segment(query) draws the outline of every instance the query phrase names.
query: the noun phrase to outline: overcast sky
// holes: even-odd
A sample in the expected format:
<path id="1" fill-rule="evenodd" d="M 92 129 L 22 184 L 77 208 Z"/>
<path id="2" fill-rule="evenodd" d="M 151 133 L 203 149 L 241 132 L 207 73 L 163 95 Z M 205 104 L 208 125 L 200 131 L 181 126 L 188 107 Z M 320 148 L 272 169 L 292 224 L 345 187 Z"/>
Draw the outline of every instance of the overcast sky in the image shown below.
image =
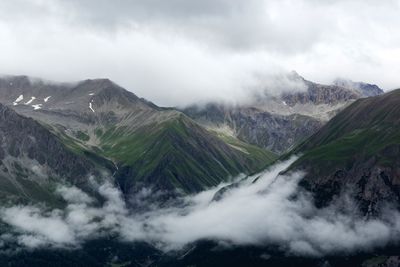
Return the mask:
<path id="1" fill-rule="evenodd" d="M 270 76 L 294 69 L 307 79 L 329 84 L 336 76 L 375 83 L 386 89 L 400 87 L 400 0 L 379 1 L 367 0 L 295 0 L 139 0 L 0 0 L 0 74 L 25 74 L 52 80 L 71 81 L 89 78 L 108 77 L 131 91 L 160 105 L 176 105 L 213 99 L 235 100 L 240 99 L 253 87 L 263 87 Z"/>

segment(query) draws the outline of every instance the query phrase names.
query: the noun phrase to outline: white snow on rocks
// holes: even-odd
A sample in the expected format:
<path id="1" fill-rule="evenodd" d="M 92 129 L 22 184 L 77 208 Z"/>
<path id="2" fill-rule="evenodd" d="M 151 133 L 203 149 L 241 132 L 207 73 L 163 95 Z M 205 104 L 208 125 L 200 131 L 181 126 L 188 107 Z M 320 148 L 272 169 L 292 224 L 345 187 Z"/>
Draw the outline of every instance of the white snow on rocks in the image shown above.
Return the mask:
<path id="1" fill-rule="evenodd" d="M 24 96 L 23 98 L 23 95 L 20 95 L 13 103 L 14 106 L 18 105 L 19 102 L 23 100 Z"/>
<path id="2" fill-rule="evenodd" d="M 36 98 L 37 97 L 32 96 L 30 100 L 25 103 L 25 105 L 28 105 L 33 102 Z"/>
<path id="3" fill-rule="evenodd" d="M 35 109 L 33 110 L 38 110 L 42 108 L 42 104 L 34 104 L 36 105 L 30 105 Z"/>
<path id="4" fill-rule="evenodd" d="M 50 96 L 46 96 L 48 97 L 44 98 L 44 102 L 48 102 L 48 100 L 52 97 Z"/>
<path id="5" fill-rule="evenodd" d="M 94 114 L 95 110 L 93 108 L 92 104 L 93 100 L 91 100 L 90 104 L 89 102 L 89 107 Z"/>

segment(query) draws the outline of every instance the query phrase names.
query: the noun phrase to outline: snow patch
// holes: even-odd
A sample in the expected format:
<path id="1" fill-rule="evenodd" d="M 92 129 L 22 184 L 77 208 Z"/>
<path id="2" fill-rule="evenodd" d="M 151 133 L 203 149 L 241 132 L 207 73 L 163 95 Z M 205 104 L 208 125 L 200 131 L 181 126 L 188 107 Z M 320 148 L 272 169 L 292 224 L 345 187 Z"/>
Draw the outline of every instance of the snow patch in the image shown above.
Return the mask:
<path id="1" fill-rule="evenodd" d="M 33 102 L 36 98 L 37 97 L 32 96 L 30 100 L 25 103 L 25 105 L 28 105 Z"/>
<path id="2" fill-rule="evenodd" d="M 24 95 L 20 95 L 13 103 L 14 107 L 15 106 L 19 103 L 18 102 L 22 101 L 24 97 L 22 96 Z"/>
<path id="3" fill-rule="evenodd" d="M 48 97 L 44 98 L 44 102 L 48 102 L 48 100 L 52 97 L 50 96 L 46 96 Z"/>
<path id="4" fill-rule="evenodd" d="M 284 101 L 281 102 L 286 106 L 287 106 L 287 103 Z"/>
<path id="5" fill-rule="evenodd" d="M 92 102 L 93 100 L 89 103 L 89 107 L 93 113 L 96 111 L 93 109 Z"/>
<path id="6" fill-rule="evenodd" d="M 94 93 L 90 93 L 87 95 L 92 96 L 94 95 Z"/>
<path id="7" fill-rule="evenodd" d="M 33 110 L 38 110 L 42 108 L 42 104 L 34 104 L 36 105 L 30 105 L 35 109 Z"/>

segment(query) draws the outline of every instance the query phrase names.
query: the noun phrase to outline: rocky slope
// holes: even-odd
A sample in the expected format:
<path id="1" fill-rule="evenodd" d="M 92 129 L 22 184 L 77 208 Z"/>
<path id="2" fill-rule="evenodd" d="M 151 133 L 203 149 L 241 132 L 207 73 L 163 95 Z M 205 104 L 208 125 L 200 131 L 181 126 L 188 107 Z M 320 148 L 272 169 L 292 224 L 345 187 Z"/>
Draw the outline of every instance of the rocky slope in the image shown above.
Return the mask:
<path id="1" fill-rule="evenodd" d="M 227 139 L 205 129 L 180 112 L 172 109 L 164 109 L 136 96 L 107 79 L 87 80 L 73 84 L 60 84 L 34 80 L 24 76 L 13 76 L 0 79 L 0 102 L 10 106 L 19 113 L 32 118 L 47 126 L 68 147 L 77 154 L 96 156 L 103 159 L 107 162 L 112 161 L 115 166 L 115 176 L 124 193 L 129 194 L 143 187 L 148 187 L 169 192 L 177 190 L 186 193 L 198 192 L 207 187 L 216 185 L 222 181 L 239 174 L 259 171 L 275 158 L 274 154 L 265 150 L 240 141 L 234 138 Z"/>
<path id="2" fill-rule="evenodd" d="M 358 100 L 341 112 L 305 142 L 295 149 L 294 153 L 304 154 L 293 164 L 292 169 L 298 169 L 305 170 L 307 174 L 302 183 L 305 187 L 315 192 L 317 201 L 322 205 L 327 204 L 334 196 L 347 191 L 356 198 L 364 212 L 372 212 L 378 210 L 380 205 L 386 202 L 400 204 L 400 116 L 400 90 L 395 90 L 383 95 Z"/>
<path id="3" fill-rule="evenodd" d="M 334 81 L 334 85 L 350 89 L 352 89 L 360 93 L 365 97 L 375 96 L 380 95 L 384 93 L 384 91 L 376 85 L 362 82 L 356 82 L 349 80 L 339 78 Z"/>
<path id="4" fill-rule="evenodd" d="M 54 188 L 51 184 L 66 184 L 75 185 L 84 188 L 88 185 L 89 176 L 92 175 L 99 177 L 103 175 L 107 175 L 107 170 L 100 166 L 100 163 L 89 159 L 83 155 L 75 154 L 70 150 L 54 135 L 47 129 L 32 119 L 23 117 L 4 105 L 0 104 L 0 138 L 1 142 L 0 151 L 0 192 L 2 203 L 8 199 L 21 200 L 25 201 L 40 200 L 50 203 L 57 200 L 53 198 L 52 191 Z"/>
<path id="5" fill-rule="evenodd" d="M 208 128 L 223 131 L 228 131 L 241 140 L 273 151 L 277 153 L 282 153 L 289 150 L 318 130 L 327 121 L 334 116 L 337 112 L 356 99 L 363 96 L 355 90 L 333 85 L 325 85 L 309 82 L 294 72 L 287 77 L 294 83 L 301 84 L 304 89 L 293 92 L 292 88 L 288 88 L 279 96 L 266 94 L 255 97 L 253 102 L 240 105 L 229 105 L 214 103 L 210 103 L 203 106 L 192 106 L 188 107 L 183 110 L 186 114 Z"/>
<path id="6" fill-rule="evenodd" d="M 255 145 L 260 146 L 277 153 L 281 153 L 291 148 L 293 145 L 314 133 L 322 126 L 322 122 L 316 119 L 306 116 L 298 114 L 289 115 L 285 116 L 264 111 L 256 108 L 236 107 L 231 107 L 218 104 L 209 104 L 202 108 L 192 107 L 185 109 L 185 113 L 203 125 L 218 132 L 226 132 L 244 141 Z"/>

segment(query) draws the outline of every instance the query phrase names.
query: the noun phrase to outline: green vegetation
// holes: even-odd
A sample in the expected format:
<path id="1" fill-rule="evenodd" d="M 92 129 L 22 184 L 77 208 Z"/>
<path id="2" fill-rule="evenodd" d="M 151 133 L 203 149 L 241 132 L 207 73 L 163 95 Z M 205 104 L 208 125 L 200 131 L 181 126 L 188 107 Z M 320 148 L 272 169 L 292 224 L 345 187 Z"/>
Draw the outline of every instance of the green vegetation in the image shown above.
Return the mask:
<path id="1" fill-rule="evenodd" d="M 232 147 L 248 155 L 249 158 L 250 156 L 254 165 L 254 169 L 258 171 L 264 169 L 279 157 L 274 153 L 265 149 L 261 148 L 257 146 L 246 143 L 232 136 L 227 135 L 220 133 L 214 132 L 217 136 Z"/>
<path id="2" fill-rule="evenodd" d="M 308 140 L 295 149 L 293 153 L 301 152 L 303 155 L 293 166 L 309 163 L 312 163 L 313 168 L 318 170 L 319 173 L 326 173 L 331 171 L 335 168 L 341 168 L 350 169 L 356 161 L 361 162 L 369 159 L 374 158 L 376 162 L 382 166 L 392 166 L 399 161 L 396 148 L 400 146 L 400 127 L 399 120 L 400 108 L 398 104 L 400 101 L 400 91 L 397 90 L 390 93 L 377 97 L 358 100 L 343 111 L 334 118 L 317 133 Z M 394 153 L 390 151 L 394 149 Z"/>
<path id="3" fill-rule="evenodd" d="M 125 166 L 129 166 L 135 170 L 133 180 L 138 181 L 146 181 L 146 179 L 159 180 L 157 183 L 189 193 L 198 191 L 207 187 L 216 185 L 225 180 L 240 173 L 252 173 L 263 169 L 276 158 L 274 154 L 257 147 L 243 143 L 237 139 L 213 135 L 182 114 L 163 122 L 150 124 L 131 132 L 125 127 L 112 127 L 104 131 L 100 137 L 101 143 L 100 147 L 104 156 Z"/>
<path id="4" fill-rule="evenodd" d="M 77 131 L 75 134 L 76 138 L 77 138 L 82 141 L 86 142 L 90 140 L 89 134 L 88 136 L 86 133 L 85 133 L 81 131 Z"/>

